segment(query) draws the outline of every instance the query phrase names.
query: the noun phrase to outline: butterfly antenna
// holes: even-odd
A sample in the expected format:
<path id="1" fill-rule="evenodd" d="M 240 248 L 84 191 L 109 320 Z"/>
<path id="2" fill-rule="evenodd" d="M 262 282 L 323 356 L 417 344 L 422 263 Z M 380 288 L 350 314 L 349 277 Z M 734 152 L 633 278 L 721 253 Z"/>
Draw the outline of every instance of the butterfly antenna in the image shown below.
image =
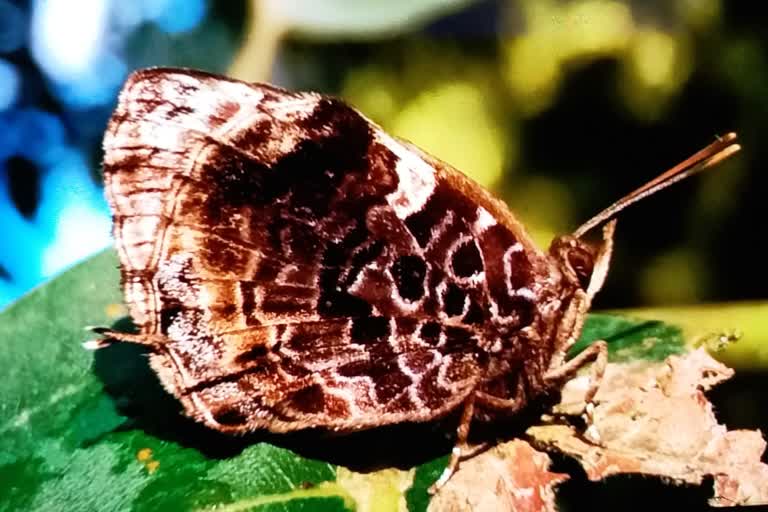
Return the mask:
<path id="1" fill-rule="evenodd" d="M 580 238 L 595 227 L 612 218 L 618 213 L 633 204 L 688 177 L 710 168 L 740 150 L 741 146 L 735 143 L 737 135 L 732 132 L 720 137 L 714 142 L 652 180 L 618 200 L 580 226 L 573 234 L 573 238 Z"/>

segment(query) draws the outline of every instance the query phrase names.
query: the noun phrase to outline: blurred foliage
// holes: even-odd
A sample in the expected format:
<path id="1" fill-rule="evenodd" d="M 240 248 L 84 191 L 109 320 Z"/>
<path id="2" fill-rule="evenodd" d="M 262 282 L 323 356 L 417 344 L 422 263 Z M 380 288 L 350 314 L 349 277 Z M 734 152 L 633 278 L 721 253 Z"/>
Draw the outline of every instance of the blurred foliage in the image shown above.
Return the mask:
<path id="1" fill-rule="evenodd" d="M 332 39 L 351 37 L 367 40 L 377 36 L 395 35 L 418 29 L 425 23 L 445 14 L 456 12 L 475 0 L 390 0 L 386 2 L 371 1 L 331 0 L 295 0 L 288 2 L 280 0 L 256 0 L 255 3 L 261 14 L 269 19 L 273 23 L 284 26 L 286 31 L 299 33 L 305 36 Z"/>
<path id="2" fill-rule="evenodd" d="M 746 268 L 729 248 L 731 238 L 748 236 L 742 225 L 765 211 L 762 201 L 748 206 L 738 199 L 758 178 L 753 164 L 761 148 L 753 131 L 767 110 L 749 111 L 753 103 L 765 104 L 767 81 L 762 39 L 734 33 L 747 15 L 716 0 L 641 3 L 615 0 L 509 0 L 476 2 L 456 14 L 435 19 L 414 35 L 406 26 L 399 35 L 371 31 L 365 43 L 343 31 L 318 42 L 316 34 L 302 25 L 305 16 L 287 22 L 294 30 L 280 33 L 269 61 L 272 77 L 291 87 L 320 90 L 341 95 L 388 130 L 429 150 L 500 194 L 528 227 L 534 239 L 544 248 L 555 234 L 566 232 L 600 208 L 710 141 L 716 134 L 733 129 L 740 131 L 746 150 L 711 174 L 680 186 L 620 216 L 615 265 L 600 304 L 610 307 L 647 303 L 666 304 L 764 297 L 768 278 L 737 280 L 732 277 L 733 267 Z M 270 1 L 252 4 L 262 18 L 259 26 L 269 25 Z M 240 62 L 239 75 L 250 76 Z M 750 264 L 759 265 L 760 259 L 751 255 Z"/>

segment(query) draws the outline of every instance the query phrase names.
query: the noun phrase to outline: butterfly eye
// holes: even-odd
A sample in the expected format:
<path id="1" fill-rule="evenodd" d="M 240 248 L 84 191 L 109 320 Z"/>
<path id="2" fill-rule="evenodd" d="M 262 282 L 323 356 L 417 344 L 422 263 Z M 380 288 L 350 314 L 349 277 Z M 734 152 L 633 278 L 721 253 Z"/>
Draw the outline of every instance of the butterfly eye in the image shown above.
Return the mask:
<path id="1" fill-rule="evenodd" d="M 567 236 L 555 238 L 552 243 L 549 250 L 550 255 L 560 264 L 562 270 L 572 279 L 576 279 L 579 285 L 583 290 L 587 289 L 591 280 L 594 267 L 597 249 L 587 242 Z"/>
<path id="2" fill-rule="evenodd" d="M 569 265 L 575 274 L 582 289 L 587 289 L 591 279 L 594 266 L 595 255 L 591 247 L 583 243 L 575 241 L 574 245 L 568 249 L 566 257 Z"/>

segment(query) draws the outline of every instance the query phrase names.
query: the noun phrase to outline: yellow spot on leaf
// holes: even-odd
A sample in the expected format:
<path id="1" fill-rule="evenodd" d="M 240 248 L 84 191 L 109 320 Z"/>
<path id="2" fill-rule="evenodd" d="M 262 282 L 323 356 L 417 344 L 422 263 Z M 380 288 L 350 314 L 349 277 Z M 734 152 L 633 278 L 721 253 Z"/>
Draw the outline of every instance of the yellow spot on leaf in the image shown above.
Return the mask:
<path id="1" fill-rule="evenodd" d="M 551 41 L 547 37 L 543 37 L 539 34 L 533 34 L 529 36 L 517 38 L 509 42 L 504 49 L 504 76 L 512 94 L 516 101 L 516 108 L 524 115 L 533 115 L 549 107 L 557 92 L 561 76 L 561 71 L 559 55 L 552 51 Z"/>
<path id="2" fill-rule="evenodd" d="M 634 27 L 630 10 L 628 6 L 620 2 L 601 0 L 588 0 L 568 3 L 563 7 L 555 18 L 562 26 L 562 32 L 564 48 L 571 59 L 594 55 L 609 55 L 617 53 L 625 48 Z"/>
<path id="3" fill-rule="evenodd" d="M 722 7 L 720 0 L 678 0 L 675 2 L 676 14 L 688 24 L 699 30 L 707 30 L 720 18 Z"/>
<path id="4" fill-rule="evenodd" d="M 768 346 L 764 343 L 768 336 L 768 301 L 744 302 L 730 303 L 714 303 L 685 306 L 614 310 L 611 314 L 662 321 L 682 328 L 684 337 L 692 345 L 704 345 L 710 349 L 721 348 L 715 355 L 723 363 L 741 369 L 751 369 L 764 368 L 768 363 Z M 710 345 L 713 340 L 716 346 Z"/>
<path id="5" fill-rule="evenodd" d="M 152 459 L 152 450 L 149 448 L 143 448 L 138 451 L 136 455 L 136 459 L 141 462 L 146 462 Z"/>
<path id="6" fill-rule="evenodd" d="M 684 34 L 670 34 L 655 30 L 642 29 L 634 34 L 631 45 L 627 52 L 622 78 L 620 82 L 620 91 L 628 108 L 639 118 L 651 121 L 658 118 L 671 100 L 688 80 L 692 67 L 690 44 Z"/>
<path id="7" fill-rule="evenodd" d="M 505 42 L 503 49 L 504 60 L 503 73 L 518 110 L 523 116 L 532 116 L 548 108 L 556 97 L 562 77 L 568 65 L 577 65 L 600 56 L 620 57 L 629 45 L 635 28 L 629 8 L 621 2 L 606 0 L 578 0 L 570 2 L 559 2 L 552 0 L 524 0 L 519 3 L 526 31 Z"/>
<path id="8" fill-rule="evenodd" d="M 160 462 L 155 460 L 153 460 L 146 463 L 145 466 L 149 474 L 152 474 L 159 468 Z"/>
<path id="9" fill-rule="evenodd" d="M 136 455 L 136 459 L 143 465 L 149 474 L 153 474 L 159 467 L 160 463 L 159 461 L 153 459 L 153 451 L 149 448 L 143 448 L 138 451 Z"/>
<path id="10" fill-rule="evenodd" d="M 124 305 L 115 303 L 113 303 L 106 306 L 105 311 L 106 315 L 110 318 L 119 318 L 124 316 L 127 314 L 127 310 Z"/>

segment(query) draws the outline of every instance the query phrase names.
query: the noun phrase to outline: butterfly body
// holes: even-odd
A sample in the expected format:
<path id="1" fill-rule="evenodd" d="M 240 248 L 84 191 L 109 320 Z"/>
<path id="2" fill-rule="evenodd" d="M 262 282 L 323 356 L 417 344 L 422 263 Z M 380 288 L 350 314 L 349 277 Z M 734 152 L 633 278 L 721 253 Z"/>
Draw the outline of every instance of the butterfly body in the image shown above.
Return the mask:
<path id="1" fill-rule="evenodd" d="M 137 72 L 127 82 L 105 137 L 104 172 L 127 303 L 141 335 L 132 339 L 152 347 L 151 362 L 167 390 L 180 399 L 187 414 L 221 431 L 245 431 L 263 428 L 279 432 L 315 427 L 354 431 L 401 421 L 429 421 L 453 411 L 475 393 L 515 402 L 515 407 L 477 407 L 476 417 L 489 419 L 511 413 L 548 388 L 542 379 L 565 340 L 578 335 L 580 323 L 567 313 L 576 296 L 585 310 L 585 287 L 566 271 L 559 255 L 539 252 L 506 206 L 448 165 L 387 134 L 348 105 L 314 93 L 296 93 L 187 70 L 154 69 Z"/>

